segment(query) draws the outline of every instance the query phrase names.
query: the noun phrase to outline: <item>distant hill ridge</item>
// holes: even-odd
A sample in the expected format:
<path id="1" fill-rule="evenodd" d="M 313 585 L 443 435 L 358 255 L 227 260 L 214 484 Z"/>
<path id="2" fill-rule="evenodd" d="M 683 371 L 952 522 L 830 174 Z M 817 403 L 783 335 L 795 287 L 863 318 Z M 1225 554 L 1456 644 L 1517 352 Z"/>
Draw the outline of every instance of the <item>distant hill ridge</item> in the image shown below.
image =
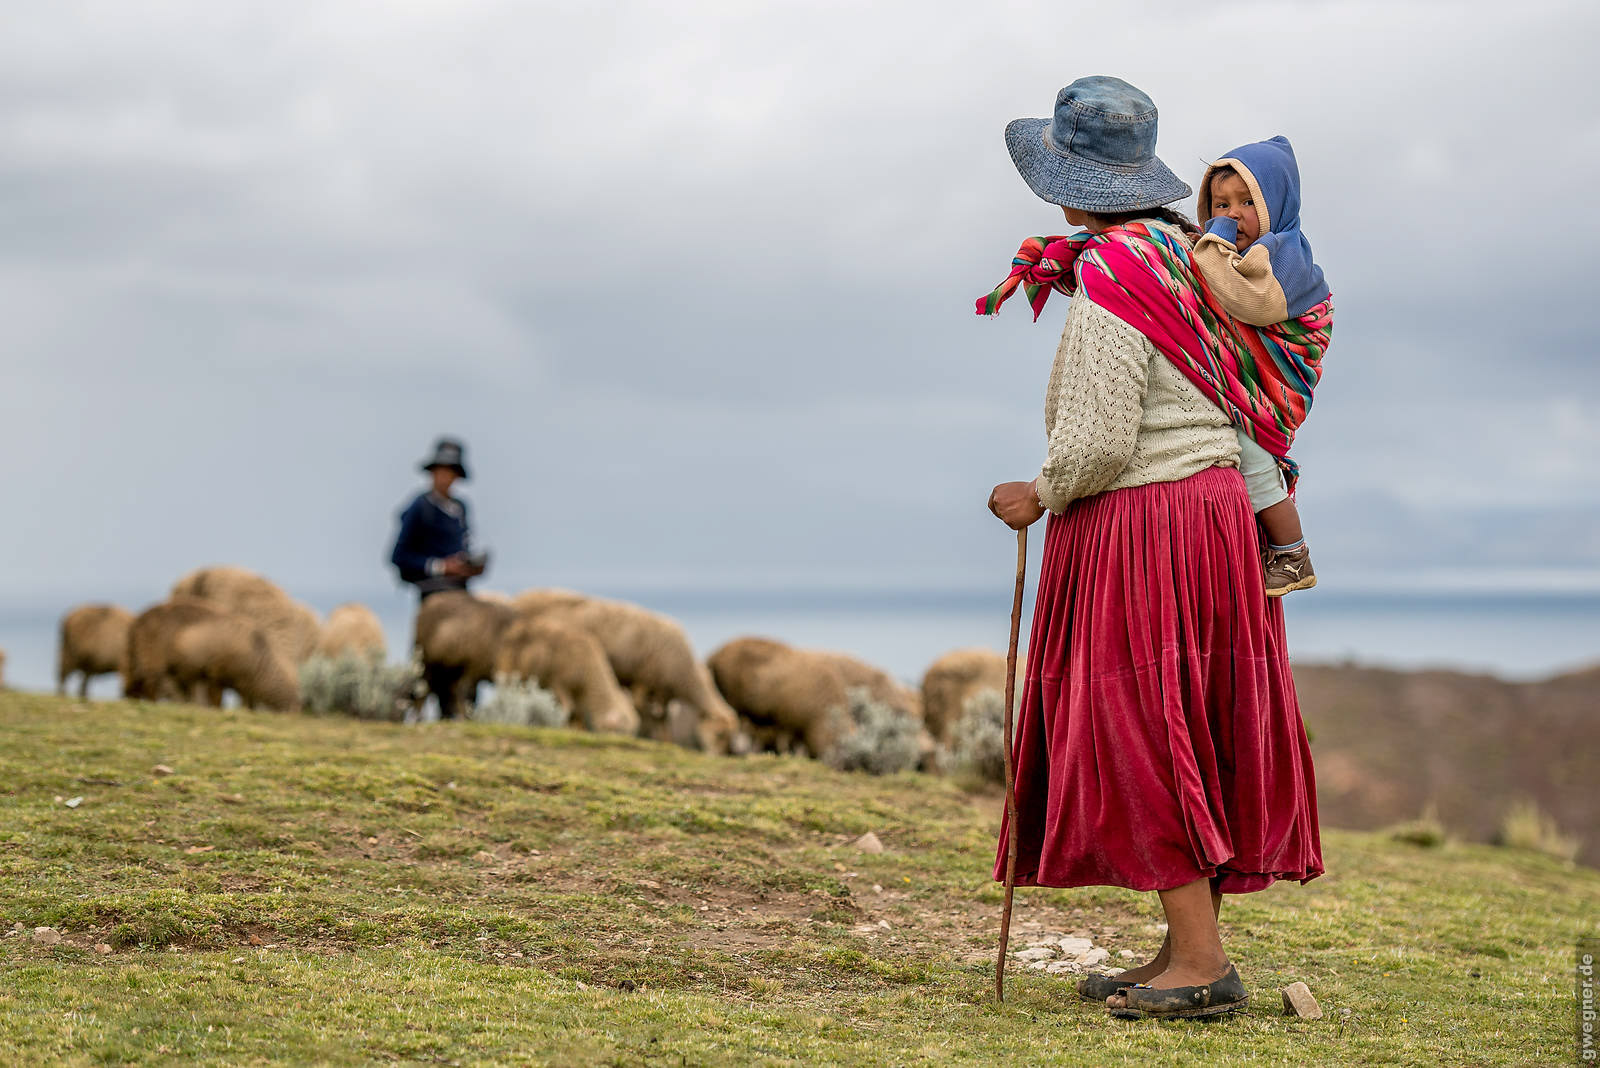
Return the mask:
<path id="1" fill-rule="evenodd" d="M 1541 681 L 1516 683 L 1489 676 L 1439 670 L 1417 671 L 1296 664 L 1294 672 L 1304 720 L 1313 737 L 1322 824 L 1351 829 L 1377 828 L 1416 818 L 1431 803 L 1447 829 L 1472 840 L 1491 840 L 1511 803 L 1530 798 L 1580 841 L 1579 862 L 1600 867 L 1600 665 Z"/>

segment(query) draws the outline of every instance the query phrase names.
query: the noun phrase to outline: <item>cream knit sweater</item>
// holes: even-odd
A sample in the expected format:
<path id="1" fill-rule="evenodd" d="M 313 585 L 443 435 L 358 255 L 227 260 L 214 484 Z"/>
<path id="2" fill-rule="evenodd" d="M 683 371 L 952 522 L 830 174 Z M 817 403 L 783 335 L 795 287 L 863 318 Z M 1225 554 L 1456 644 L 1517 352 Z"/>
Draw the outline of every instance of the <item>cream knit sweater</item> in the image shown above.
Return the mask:
<path id="1" fill-rule="evenodd" d="M 1051 512 L 1060 512 L 1072 501 L 1105 491 L 1167 481 L 1178 481 L 1213 466 L 1238 467 L 1238 437 L 1228 418 L 1137 330 L 1080 295 L 1072 300 L 1048 387 L 1045 409 L 1049 451 L 1036 486 L 1040 500 Z"/>

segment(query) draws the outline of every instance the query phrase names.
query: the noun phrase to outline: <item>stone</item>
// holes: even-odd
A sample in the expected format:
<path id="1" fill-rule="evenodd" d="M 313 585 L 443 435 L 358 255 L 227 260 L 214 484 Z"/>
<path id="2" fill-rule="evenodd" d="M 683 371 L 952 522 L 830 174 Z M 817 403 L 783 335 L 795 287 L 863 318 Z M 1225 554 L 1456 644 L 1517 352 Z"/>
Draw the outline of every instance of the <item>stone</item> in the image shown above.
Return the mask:
<path id="1" fill-rule="evenodd" d="M 94 946 L 95 953 L 103 956 L 108 955 L 112 952 L 112 948 L 109 944 L 103 943 L 99 943 Z"/>
<path id="2" fill-rule="evenodd" d="M 1123 959 L 1128 960 L 1135 959 L 1137 955 L 1134 951 L 1127 949 L 1119 950 L 1118 956 Z"/>
<path id="3" fill-rule="evenodd" d="M 1076 937 L 1064 937 L 1058 940 L 1058 944 L 1063 952 L 1070 957 L 1078 957 L 1094 948 L 1092 941 L 1088 938 Z"/>
<path id="4" fill-rule="evenodd" d="M 1055 957 L 1056 952 L 1047 947 L 1037 947 L 1018 951 L 1013 954 L 1016 959 L 1029 962 L 1045 961 Z"/>
<path id="5" fill-rule="evenodd" d="M 1030 970 L 1043 971 L 1049 966 L 1045 961 L 1029 961 L 1027 966 Z"/>
<path id="6" fill-rule="evenodd" d="M 1095 947 L 1079 955 L 1076 959 L 1076 963 L 1083 967 L 1092 967 L 1106 961 L 1110 956 L 1110 951 L 1102 947 Z"/>
<path id="7" fill-rule="evenodd" d="M 49 926 L 34 928 L 32 934 L 33 941 L 46 945 L 58 945 L 62 940 L 62 934 Z"/>
<path id="8" fill-rule="evenodd" d="M 1055 961 L 1047 964 L 1045 971 L 1050 974 L 1059 974 L 1069 972 L 1074 972 L 1078 970 L 1075 963 L 1067 961 Z"/>
<path id="9" fill-rule="evenodd" d="M 76 809 L 84 800 L 84 796 L 74 796 L 74 797 L 67 799 L 64 803 L 66 807 Z"/>
<path id="10" fill-rule="evenodd" d="M 497 859 L 494 853 L 484 850 L 480 850 L 474 854 L 473 859 L 480 863 L 492 863 Z"/>
<path id="11" fill-rule="evenodd" d="M 1298 1017 L 1304 1019 L 1322 1019 L 1323 1011 L 1304 981 L 1299 981 L 1282 988 L 1285 1015 Z"/>
<path id="12" fill-rule="evenodd" d="M 164 764 L 157 764 L 151 769 L 153 774 L 157 776 L 167 776 L 175 773 L 173 768 Z"/>
<path id="13" fill-rule="evenodd" d="M 854 840 L 852 845 L 862 852 L 870 854 L 881 854 L 886 851 L 884 845 L 875 833 L 869 831 Z"/>

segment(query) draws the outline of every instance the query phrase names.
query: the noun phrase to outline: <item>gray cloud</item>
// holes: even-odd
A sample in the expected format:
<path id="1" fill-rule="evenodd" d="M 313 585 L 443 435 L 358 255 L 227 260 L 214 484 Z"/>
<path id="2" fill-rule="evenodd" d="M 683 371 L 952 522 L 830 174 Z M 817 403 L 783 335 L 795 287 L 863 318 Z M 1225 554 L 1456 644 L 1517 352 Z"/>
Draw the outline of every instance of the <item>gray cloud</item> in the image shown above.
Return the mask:
<path id="1" fill-rule="evenodd" d="M 1279 131 L 1295 139 L 1306 183 L 1305 227 L 1334 286 L 1340 316 L 1325 382 L 1301 444 L 1306 515 L 1340 567 L 1392 566 L 1380 542 L 1344 534 L 1404 511 L 1486 532 L 1451 551 L 1465 567 L 1553 564 L 1600 568 L 1592 538 L 1519 540 L 1491 532 L 1496 514 L 1536 526 L 1600 496 L 1600 433 L 1584 408 L 1600 381 L 1585 323 L 1587 253 L 1598 233 L 1585 188 L 1600 159 L 1600 119 L 1586 52 L 1600 18 L 1588 4 L 1149 4 L 1081 11 L 1048 4 L 945 5 L 698 5 L 326 4 L 290 15 L 278 4 L 0 6 L 0 317 L 8 326 L 0 420 L 20 507 L 0 532 L 14 590 L 156 588 L 203 560 L 244 561 L 298 588 L 345 589 L 381 583 L 383 542 L 427 440 L 443 429 L 466 435 L 476 460 L 479 524 L 500 552 L 500 581 L 891 583 L 978 581 L 998 535 L 981 502 L 993 481 L 1031 475 L 1040 456 L 1042 388 L 1064 305 L 1035 325 L 1014 305 L 996 322 L 976 321 L 970 302 L 1000 279 L 1020 237 L 1064 225 L 1016 179 L 999 138 L 1006 119 L 1046 112 L 1061 83 L 1106 70 L 1141 84 L 1162 106 L 1162 155 L 1193 182 L 1210 156 Z"/>

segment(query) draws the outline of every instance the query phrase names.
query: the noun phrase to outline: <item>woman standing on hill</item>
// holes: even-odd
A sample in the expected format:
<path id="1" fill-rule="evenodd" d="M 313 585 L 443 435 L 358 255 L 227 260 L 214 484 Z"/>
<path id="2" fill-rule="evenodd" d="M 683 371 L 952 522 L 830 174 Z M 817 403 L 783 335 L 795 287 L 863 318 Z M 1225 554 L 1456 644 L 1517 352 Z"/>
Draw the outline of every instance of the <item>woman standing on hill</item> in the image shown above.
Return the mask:
<path id="1" fill-rule="evenodd" d="M 1088 233 L 1025 244 L 1010 278 L 978 310 L 992 312 L 1021 283 L 1038 309 L 1051 289 L 1082 292 L 1072 301 L 1046 396 L 1048 454 L 1038 478 L 995 486 L 989 508 L 1014 529 L 1049 514 L 1015 745 L 1019 886 L 1111 885 L 1158 893 L 1169 927 L 1156 958 L 1116 976 L 1090 976 L 1078 990 L 1119 1016 L 1209 1015 L 1243 1008 L 1249 997 L 1219 938 L 1217 918 L 1223 894 L 1259 891 L 1279 879 L 1309 880 L 1322 872 L 1311 759 L 1287 661 L 1281 606 L 1265 597 L 1255 523 L 1238 466 L 1238 439 L 1228 419 L 1154 343 L 1184 321 L 1183 299 L 1194 292 L 1191 247 L 1180 216 L 1161 207 L 1191 192 L 1154 154 L 1158 112 L 1148 96 L 1120 79 L 1089 76 L 1060 91 L 1052 119 L 1016 119 L 1005 132 L 1013 161 L 1032 190 Z M 1004 878 L 1006 827 L 994 878 Z"/>

